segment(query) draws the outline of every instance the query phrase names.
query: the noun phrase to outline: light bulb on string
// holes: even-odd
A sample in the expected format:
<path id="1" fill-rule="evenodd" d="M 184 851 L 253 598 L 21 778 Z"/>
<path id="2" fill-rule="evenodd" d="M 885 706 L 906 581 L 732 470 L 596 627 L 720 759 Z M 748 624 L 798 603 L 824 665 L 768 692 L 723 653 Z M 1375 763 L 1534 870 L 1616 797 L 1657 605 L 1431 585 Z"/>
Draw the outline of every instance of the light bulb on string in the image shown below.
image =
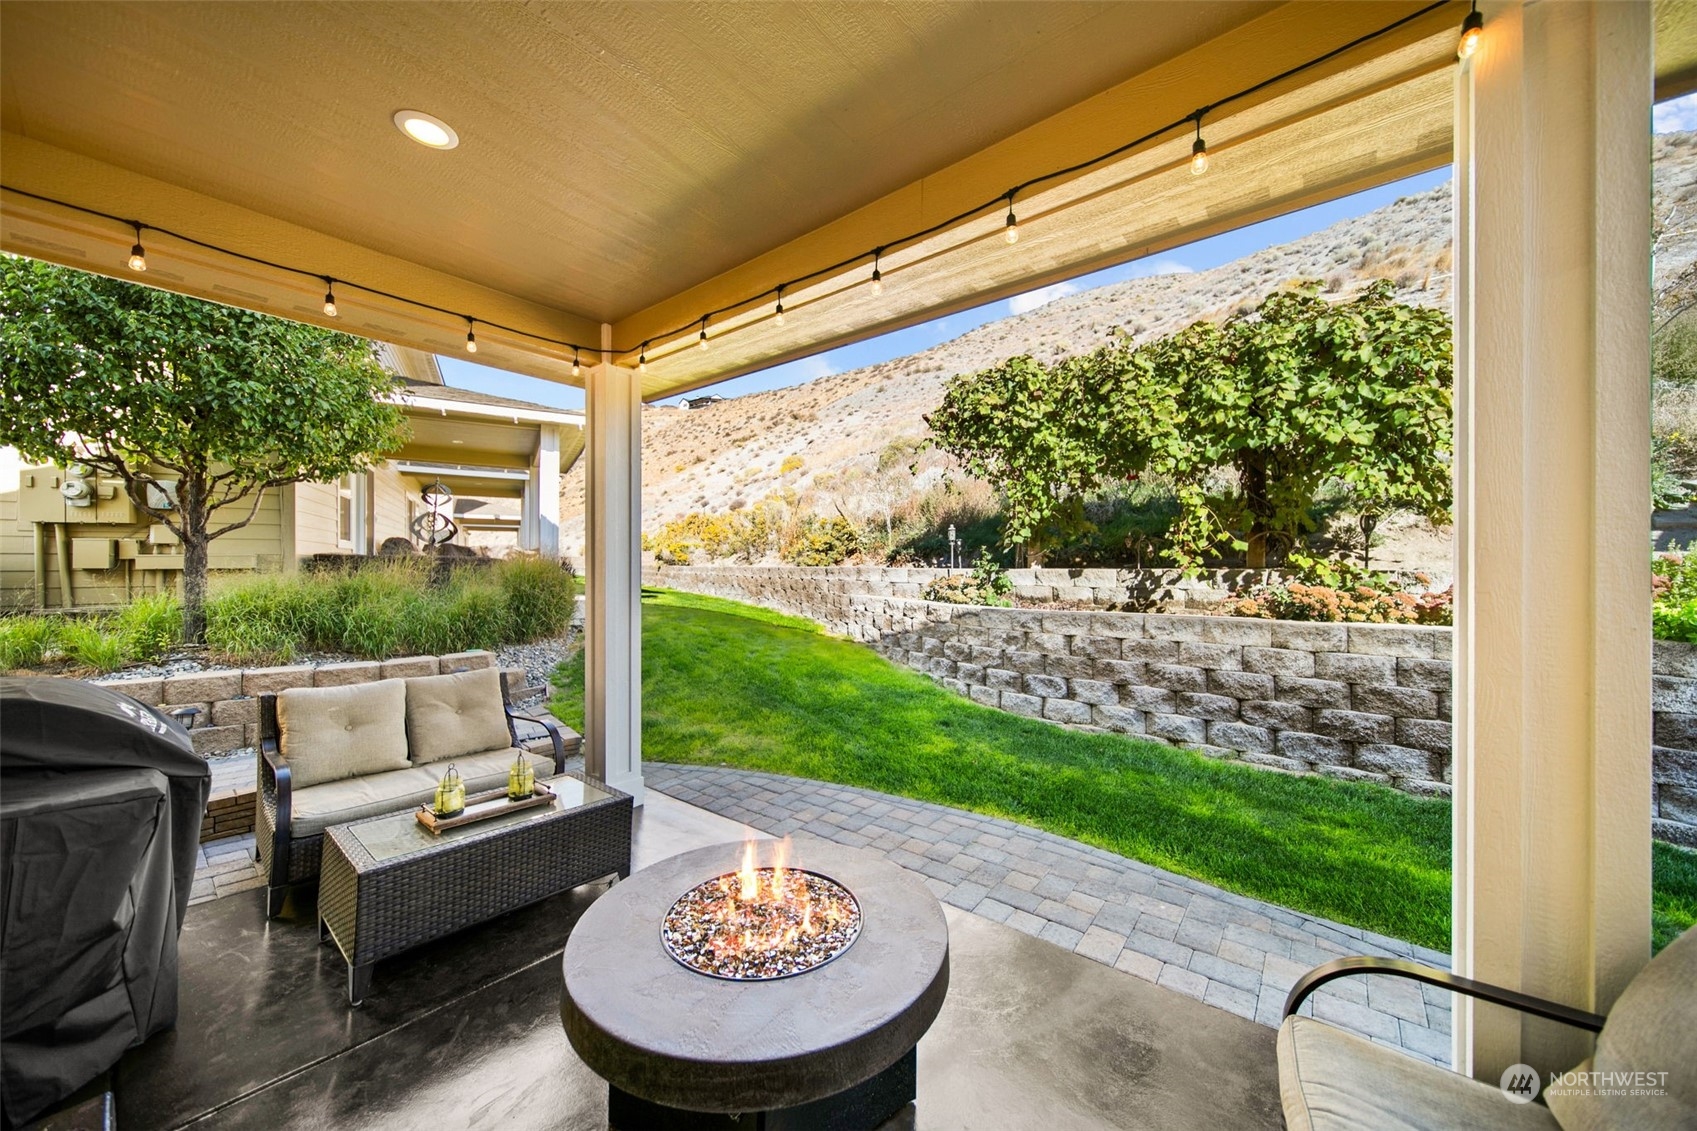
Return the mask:
<path id="1" fill-rule="evenodd" d="M 465 348 L 467 353 L 475 354 L 478 350 L 478 346 L 475 338 L 474 327 L 474 322 L 471 318 L 467 318 L 468 329 L 466 337 Z"/>
<path id="2" fill-rule="evenodd" d="M 580 375 L 580 368 L 579 353 L 578 349 L 574 346 L 573 357 L 573 361 L 571 371 L 572 376 L 576 377 Z"/>
<path id="3" fill-rule="evenodd" d="M 1477 50 L 1482 35 L 1483 21 L 1475 0 L 1471 10 L 1464 21 L 1457 51 L 1457 59 L 1464 61 L 1470 58 Z"/>
<path id="4" fill-rule="evenodd" d="M 644 341 L 639 356 L 639 361 L 638 370 L 640 374 L 647 374 L 646 361 L 646 347 L 648 343 Z"/>
<path id="5" fill-rule="evenodd" d="M 1017 243 L 1019 236 L 1016 217 L 1013 208 L 1014 195 L 1010 192 L 1007 197 L 1008 207 L 1005 229 L 1005 242 L 1011 245 Z"/>
<path id="6" fill-rule="evenodd" d="M 134 222 L 136 241 L 133 245 L 127 263 L 129 268 L 138 272 L 145 272 L 147 268 L 145 253 L 141 240 L 142 225 Z"/>
<path id="7" fill-rule="evenodd" d="M 327 288 L 322 308 L 325 315 L 332 318 L 337 317 L 339 312 L 333 292 L 333 279 L 325 277 Z"/>
<path id="8" fill-rule="evenodd" d="M 871 278 L 871 293 L 875 296 L 881 295 L 884 289 L 880 266 L 881 255 L 883 248 L 879 247 L 874 252 L 874 267 Z"/>
<path id="9" fill-rule="evenodd" d="M 1201 175 L 1208 169 L 1209 160 L 1206 145 L 1201 135 L 1200 129 L 1202 117 L 1199 113 L 1195 118 L 1196 126 L 1196 136 L 1193 147 L 1190 170 L 1193 175 Z"/>
<path id="10" fill-rule="evenodd" d="M 703 351 L 708 350 L 709 346 L 707 331 L 707 317 L 703 316 L 701 320 L 701 328 L 698 339 L 698 348 Z"/>
<path id="11" fill-rule="evenodd" d="M 781 284 L 777 289 L 777 301 L 774 320 L 776 326 L 781 327 L 785 324 L 785 313 L 782 299 L 784 287 Z"/>

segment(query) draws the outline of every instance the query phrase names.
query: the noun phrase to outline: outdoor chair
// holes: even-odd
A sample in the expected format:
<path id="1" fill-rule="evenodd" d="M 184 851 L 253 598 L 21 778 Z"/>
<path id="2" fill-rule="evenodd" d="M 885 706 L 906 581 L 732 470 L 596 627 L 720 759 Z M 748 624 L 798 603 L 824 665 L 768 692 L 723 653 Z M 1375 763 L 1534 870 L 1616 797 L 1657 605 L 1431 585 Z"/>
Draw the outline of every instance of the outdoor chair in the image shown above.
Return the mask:
<path id="1" fill-rule="evenodd" d="M 538 779 L 564 772 L 567 757 L 577 754 L 581 739 L 544 712 L 528 713 L 513 707 L 505 673 L 484 669 L 434 676 L 387 680 L 341 687 L 293 689 L 261 696 L 256 825 L 256 846 L 267 884 L 269 917 L 280 915 L 289 888 L 318 878 L 325 829 L 329 826 L 408 809 L 429 802 L 450 762 L 457 768 L 468 793 L 505 787 L 508 771 L 520 753 L 519 721 L 543 727 L 552 742 L 549 755 L 528 754 Z"/>
<path id="2" fill-rule="evenodd" d="M 1359 1128 L 1374 1131 L 1448 1131 L 1459 1128 L 1503 1128 L 1518 1131 L 1670 1131 L 1697 1127 L 1697 930 L 1691 930 L 1669 945 L 1630 982 L 1607 1018 L 1411 962 L 1377 958 L 1343 958 L 1321 965 L 1299 979 L 1289 994 L 1277 1042 L 1281 1098 L 1289 1131 L 1339 1131 Z M 1574 1073 L 1664 1073 L 1652 1086 L 1666 1094 L 1628 1094 L 1586 1095 L 1584 1087 L 1562 1085 L 1544 1090 L 1539 1102 L 1511 1102 L 1505 1089 L 1423 1062 L 1297 1012 L 1311 992 L 1336 978 L 1368 973 L 1408 978 L 1598 1034 L 1593 1056 L 1573 1068 Z"/>

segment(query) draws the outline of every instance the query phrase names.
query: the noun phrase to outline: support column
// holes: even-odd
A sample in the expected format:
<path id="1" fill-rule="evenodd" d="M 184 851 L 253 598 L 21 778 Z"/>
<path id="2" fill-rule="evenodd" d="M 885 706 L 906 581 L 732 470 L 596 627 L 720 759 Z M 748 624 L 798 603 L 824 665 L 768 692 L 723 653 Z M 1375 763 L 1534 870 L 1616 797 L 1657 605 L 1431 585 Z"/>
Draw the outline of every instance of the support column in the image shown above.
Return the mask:
<path id="1" fill-rule="evenodd" d="M 560 427 L 553 424 L 542 424 L 540 431 L 536 480 L 534 519 L 534 534 L 540 554 L 546 558 L 558 558 L 560 553 L 559 537 L 560 461 Z"/>
<path id="2" fill-rule="evenodd" d="M 1651 14 L 1648 3 L 1487 3 L 1481 48 L 1458 75 L 1456 194 L 1457 559 L 1454 856 L 1454 968 L 1461 974 L 1604 1012 L 1649 955 L 1650 660 L 1648 543 Z M 1510 1064 L 1527 1062 L 1542 1072 L 1570 1067 L 1590 1051 L 1590 1039 L 1577 1031 L 1456 998 L 1455 1067 L 1494 1084 Z"/>
<path id="3" fill-rule="evenodd" d="M 640 520 L 641 514 L 640 383 L 636 373 L 613 365 L 610 351 L 603 354 L 603 364 L 590 368 L 586 385 L 586 616 L 585 761 L 587 771 L 643 802 L 644 795 L 641 762 L 641 697 Z M 611 350 L 611 326 L 602 326 L 603 350 Z"/>

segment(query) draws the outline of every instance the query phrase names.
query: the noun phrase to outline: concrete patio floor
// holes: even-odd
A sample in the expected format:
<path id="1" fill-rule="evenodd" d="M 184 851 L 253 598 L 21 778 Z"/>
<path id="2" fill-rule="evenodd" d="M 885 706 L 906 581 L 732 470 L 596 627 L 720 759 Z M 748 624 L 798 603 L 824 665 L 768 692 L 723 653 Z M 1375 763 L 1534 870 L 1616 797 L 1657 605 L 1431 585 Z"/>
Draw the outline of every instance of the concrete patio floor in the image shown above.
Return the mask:
<path id="1" fill-rule="evenodd" d="M 118 1120 L 132 1131 L 186 1126 L 245 1128 L 605 1128 L 605 1086 L 572 1053 L 559 1022 L 560 951 L 575 919 L 605 887 L 590 885 L 379 964 L 372 992 L 359 1011 L 346 1007 L 342 961 L 332 946 L 319 946 L 305 897 L 279 920 L 264 920 L 262 892 L 245 889 L 192 907 L 182 936 L 182 1010 L 178 1027 L 125 1056 L 114 1075 Z M 984 918 L 949 906 L 953 983 L 944 1010 L 919 1049 L 919 1103 L 886 1126 L 896 1129 L 1280 1127 L 1273 1035 L 1267 1028 Z M 636 821 L 636 868 L 693 847 L 741 839 L 742 825 L 653 791 Z"/>

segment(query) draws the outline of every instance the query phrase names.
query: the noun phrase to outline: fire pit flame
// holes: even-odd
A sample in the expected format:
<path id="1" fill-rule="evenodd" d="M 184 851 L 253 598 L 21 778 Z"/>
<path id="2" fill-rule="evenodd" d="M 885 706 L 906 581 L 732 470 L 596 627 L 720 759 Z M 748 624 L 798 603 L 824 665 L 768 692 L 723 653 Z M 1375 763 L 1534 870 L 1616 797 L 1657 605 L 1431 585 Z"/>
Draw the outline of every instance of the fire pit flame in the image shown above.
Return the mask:
<path id="1" fill-rule="evenodd" d="M 702 882 L 679 898 L 665 916 L 661 929 L 662 941 L 669 954 L 681 964 L 702 974 L 734 980 L 768 980 L 791 976 L 815 968 L 842 953 L 857 938 L 862 920 L 858 902 L 846 888 L 826 876 L 790 866 L 788 838 L 776 845 L 772 866 L 758 867 L 754 841 L 745 843 L 740 869 Z"/>

